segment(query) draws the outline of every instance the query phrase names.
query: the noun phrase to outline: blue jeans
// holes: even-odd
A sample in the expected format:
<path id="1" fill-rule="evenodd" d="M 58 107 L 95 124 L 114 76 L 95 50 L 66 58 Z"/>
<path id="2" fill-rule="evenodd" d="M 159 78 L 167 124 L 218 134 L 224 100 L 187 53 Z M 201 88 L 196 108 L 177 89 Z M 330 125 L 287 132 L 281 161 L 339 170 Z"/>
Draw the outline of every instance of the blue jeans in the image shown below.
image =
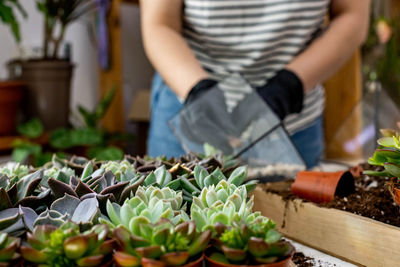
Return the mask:
<path id="1" fill-rule="evenodd" d="M 151 121 L 148 142 L 148 155 L 155 157 L 162 155 L 169 157 L 178 157 L 186 154 L 179 142 L 171 130 L 168 125 L 168 121 L 181 110 L 182 105 L 175 94 L 163 81 L 160 75 L 156 74 L 153 80 L 151 99 Z M 324 143 L 323 134 L 323 121 L 321 116 L 305 129 L 297 132 L 291 136 L 294 143 L 305 162 L 308 169 L 317 165 L 323 152 Z"/>

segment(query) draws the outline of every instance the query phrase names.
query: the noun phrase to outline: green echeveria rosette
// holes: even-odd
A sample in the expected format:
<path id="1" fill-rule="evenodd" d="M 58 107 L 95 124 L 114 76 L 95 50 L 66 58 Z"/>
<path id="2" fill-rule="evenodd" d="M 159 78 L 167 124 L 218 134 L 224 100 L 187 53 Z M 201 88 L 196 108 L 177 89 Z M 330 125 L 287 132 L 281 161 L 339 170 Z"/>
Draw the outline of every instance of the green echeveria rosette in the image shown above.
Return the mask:
<path id="1" fill-rule="evenodd" d="M 197 233 L 195 223 L 192 221 L 182 223 L 176 226 L 168 220 L 162 219 L 155 224 L 140 224 L 137 231 L 133 233 L 122 226 L 115 228 L 113 232 L 116 239 L 121 249 L 114 253 L 114 260 L 119 266 L 128 267 L 145 266 L 155 264 L 160 267 L 167 266 L 178 266 L 183 265 L 189 262 L 197 260 L 208 245 L 211 238 L 211 231 L 206 231 L 201 233 Z"/>
<path id="2" fill-rule="evenodd" d="M 218 223 L 228 226 L 230 226 L 241 221 L 242 220 L 248 223 L 251 223 L 255 220 L 261 218 L 268 220 L 267 218 L 261 216 L 260 212 L 252 212 L 254 201 L 253 195 L 248 201 L 246 187 L 243 185 L 238 187 L 223 180 L 215 186 L 211 186 L 203 189 L 199 197 L 193 197 L 193 203 L 191 207 L 191 219 L 196 221 L 197 230 L 202 231 L 211 229 L 215 235 L 214 225 Z"/>
<path id="3" fill-rule="evenodd" d="M 149 187 L 139 187 L 134 197 L 127 199 L 122 206 L 108 201 L 107 206 L 107 213 L 109 220 L 100 217 L 100 222 L 108 224 L 112 228 L 119 226 L 123 226 L 128 229 L 133 233 L 137 232 L 140 224 L 144 224 L 155 223 L 162 218 L 170 220 L 174 224 L 190 220 L 185 211 L 185 205 L 182 206 L 183 199 L 181 192 L 177 192 L 169 188 L 164 188 L 160 189 L 156 187 L 151 186 Z"/>
<path id="4" fill-rule="evenodd" d="M 81 233 L 77 225 L 69 222 L 58 228 L 50 225 L 41 225 L 36 227 L 32 233 L 27 232 L 27 241 L 29 246 L 21 245 L 21 255 L 27 262 L 39 265 L 39 266 L 60 267 L 81 266 L 85 267 L 94 266 L 100 266 L 110 261 L 112 257 L 112 253 L 115 246 L 115 240 L 108 238 L 109 232 L 107 225 L 97 225 L 85 232 Z"/>
<path id="5" fill-rule="evenodd" d="M 15 179 L 18 180 L 23 177 L 29 174 L 30 170 L 30 167 L 26 165 L 21 165 L 23 164 L 13 162 L 9 162 L 2 167 L 0 169 L 0 176 L 3 175 L 7 175 L 11 180 Z"/>
<path id="6" fill-rule="evenodd" d="M 133 166 L 129 161 L 125 159 L 119 162 L 115 161 L 110 161 L 103 163 L 100 167 L 101 170 L 102 168 L 105 172 L 107 171 L 111 171 L 116 177 L 117 181 L 125 181 L 129 180 L 129 177 L 134 177 L 137 175 Z"/>

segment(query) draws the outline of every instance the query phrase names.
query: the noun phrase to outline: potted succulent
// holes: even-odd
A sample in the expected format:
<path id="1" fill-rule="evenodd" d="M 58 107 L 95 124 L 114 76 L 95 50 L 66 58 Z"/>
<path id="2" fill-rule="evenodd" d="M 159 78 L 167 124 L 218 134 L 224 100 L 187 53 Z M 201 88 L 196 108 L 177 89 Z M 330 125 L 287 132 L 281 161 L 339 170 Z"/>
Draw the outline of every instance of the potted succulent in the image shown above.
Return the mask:
<path id="1" fill-rule="evenodd" d="M 175 226 L 169 220 L 163 219 L 154 224 L 142 223 L 136 231 L 132 232 L 122 226 L 113 230 L 114 236 L 120 247 L 114 254 L 114 259 L 118 266 L 127 267 L 134 267 L 138 266 L 151 267 L 155 266 L 160 267 L 172 266 L 201 267 L 203 259 L 202 253 L 208 245 L 211 238 L 211 231 L 207 231 L 200 233 L 196 232 L 195 221 L 185 222 Z"/>
<path id="2" fill-rule="evenodd" d="M 368 163 L 375 166 L 381 166 L 383 171 L 373 171 L 369 170 L 363 172 L 365 174 L 373 176 L 389 177 L 393 177 L 389 186 L 391 192 L 394 199 L 399 206 L 400 204 L 400 134 L 393 130 L 385 129 L 380 132 L 385 136 L 377 140 L 378 146 L 372 157 L 368 161 Z"/>
<path id="3" fill-rule="evenodd" d="M 271 221 L 265 218 L 260 217 L 251 224 L 240 223 L 236 223 L 232 226 L 227 226 L 219 224 L 214 227 L 219 230 L 211 247 L 207 249 L 205 256 L 207 264 L 211 267 L 244 266 L 257 266 L 280 267 L 286 267 L 290 266 L 290 261 L 294 253 L 294 247 L 288 242 L 282 239 L 281 235 L 275 230 L 275 224 Z"/>
<path id="4" fill-rule="evenodd" d="M 22 97 L 24 85 L 23 83 L 14 81 L 0 81 L 0 135 L 8 135 L 12 134 L 15 130 L 17 121 L 17 116 L 19 107 Z M 12 0 L 0 0 L 0 21 L 9 26 L 17 43 L 19 43 L 21 39 L 20 36 L 19 24 L 14 11 L 17 10 L 24 16 L 27 16 L 24 10 L 18 1 Z"/>
<path id="5" fill-rule="evenodd" d="M 78 19 L 93 8 L 95 4 L 93 0 L 75 0 L 67 1 L 45 0 L 36 0 L 38 10 L 43 14 L 44 20 L 44 24 L 43 53 L 41 58 L 24 60 L 14 60 L 9 62 L 8 66 L 11 78 L 17 78 L 23 81 L 28 85 L 26 106 L 29 117 L 37 117 L 43 122 L 45 129 L 50 130 L 68 125 L 70 88 L 73 69 L 73 65 L 70 61 L 70 54 L 63 58 L 60 57 L 60 48 L 64 40 L 65 34 L 70 24 Z"/>
<path id="6" fill-rule="evenodd" d="M 109 237 L 109 231 L 107 226 L 103 225 L 97 225 L 82 233 L 81 232 L 78 225 L 70 222 L 67 222 L 58 228 L 50 225 L 42 225 L 35 227 L 32 233 L 27 233 L 27 241 L 28 245 L 21 246 L 21 254 L 27 263 L 31 263 L 43 266 L 56 266 L 60 267 L 79 266 L 87 267 L 92 266 L 109 266 L 112 259 L 112 253 L 115 245 L 115 241 Z"/>

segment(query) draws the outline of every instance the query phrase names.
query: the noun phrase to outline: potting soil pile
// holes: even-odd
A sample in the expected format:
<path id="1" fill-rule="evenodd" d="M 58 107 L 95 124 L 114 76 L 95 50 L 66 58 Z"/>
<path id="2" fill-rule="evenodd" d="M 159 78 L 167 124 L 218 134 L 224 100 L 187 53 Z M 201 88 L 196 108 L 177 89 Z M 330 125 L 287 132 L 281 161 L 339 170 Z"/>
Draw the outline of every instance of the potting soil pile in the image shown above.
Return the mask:
<path id="1" fill-rule="evenodd" d="M 311 267 L 315 266 L 315 261 L 313 258 L 305 256 L 303 253 L 299 252 L 294 254 L 292 261 L 295 265 L 295 266 L 300 267 Z"/>
<path id="2" fill-rule="evenodd" d="M 332 201 L 328 203 L 318 204 L 323 207 L 333 208 L 349 212 L 395 226 L 400 227 L 400 207 L 395 204 L 388 188 L 389 178 L 383 177 L 374 177 L 366 175 L 362 175 L 359 177 L 355 177 L 355 185 L 356 191 L 346 197 L 337 197 Z M 289 180 L 278 184 L 280 186 L 267 186 L 266 191 L 280 195 L 285 200 L 290 200 L 298 198 L 298 197 L 290 192 L 290 187 L 294 180 Z M 372 166 L 368 164 L 363 164 L 362 166 L 364 170 L 379 170 L 380 167 Z"/>

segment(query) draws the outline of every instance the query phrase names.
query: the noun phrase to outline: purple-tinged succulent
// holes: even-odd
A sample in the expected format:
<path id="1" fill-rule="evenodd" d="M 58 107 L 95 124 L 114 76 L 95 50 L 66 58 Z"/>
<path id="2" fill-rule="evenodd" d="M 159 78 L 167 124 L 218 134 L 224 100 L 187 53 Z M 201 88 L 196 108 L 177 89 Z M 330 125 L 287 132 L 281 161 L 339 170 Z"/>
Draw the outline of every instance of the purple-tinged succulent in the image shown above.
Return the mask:
<path id="1" fill-rule="evenodd" d="M 219 232 L 214 242 L 213 248 L 208 251 L 207 255 L 212 259 L 219 262 L 227 264 L 244 265 L 255 265 L 273 263 L 285 260 L 292 256 L 294 252 L 293 246 L 288 242 L 282 239 L 281 235 L 275 230 L 275 224 L 271 221 L 260 218 L 251 224 L 239 223 L 232 226 L 227 226 L 218 223 L 215 227 Z"/>
<path id="2" fill-rule="evenodd" d="M 80 266 L 84 267 L 95 266 L 104 266 L 111 260 L 113 249 L 115 245 L 115 241 L 109 238 L 109 231 L 107 225 L 97 225 L 86 231 L 81 233 L 78 225 L 68 222 L 59 227 L 44 225 L 37 226 L 32 233 L 27 233 L 27 241 L 30 246 L 21 246 L 21 256 L 28 262 L 42 266 L 61 267 Z"/>
<path id="3" fill-rule="evenodd" d="M 50 190 L 41 191 L 39 187 L 41 180 L 43 176 L 43 171 L 40 170 L 33 173 L 27 175 L 21 178 L 17 182 L 13 183 L 6 175 L 0 176 L 0 210 L 17 207 L 20 205 L 26 207 L 30 207 L 34 209 L 42 205 L 49 199 L 50 195 Z"/>
<path id="4" fill-rule="evenodd" d="M 194 221 L 185 222 L 175 226 L 168 220 L 163 219 L 155 224 L 148 224 L 144 223 L 139 226 L 140 230 L 134 234 L 122 226 L 114 229 L 113 234 L 121 249 L 114 253 L 114 260 L 120 266 L 128 267 L 145 266 L 147 262 L 155 263 L 159 266 L 179 266 L 189 262 L 197 260 L 199 256 L 205 249 L 208 245 L 211 238 L 211 231 L 206 231 L 202 233 L 197 233 Z"/>
<path id="5" fill-rule="evenodd" d="M 70 221 L 79 225 L 83 229 L 87 229 L 91 227 L 98 222 L 98 218 L 102 215 L 101 214 L 98 201 L 94 196 L 80 199 L 65 193 L 64 197 L 58 199 L 52 203 L 51 207 L 47 210 L 40 214 L 34 222 L 34 226 L 43 225 L 52 225 L 58 227 L 64 224 L 65 222 Z"/>
<path id="6" fill-rule="evenodd" d="M 19 260 L 20 256 L 18 252 L 18 251 L 20 244 L 20 239 L 15 237 L 13 237 L 4 232 L 0 232 L 0 266 L 10 266 L 10 265 L 15 263 Z"/>

